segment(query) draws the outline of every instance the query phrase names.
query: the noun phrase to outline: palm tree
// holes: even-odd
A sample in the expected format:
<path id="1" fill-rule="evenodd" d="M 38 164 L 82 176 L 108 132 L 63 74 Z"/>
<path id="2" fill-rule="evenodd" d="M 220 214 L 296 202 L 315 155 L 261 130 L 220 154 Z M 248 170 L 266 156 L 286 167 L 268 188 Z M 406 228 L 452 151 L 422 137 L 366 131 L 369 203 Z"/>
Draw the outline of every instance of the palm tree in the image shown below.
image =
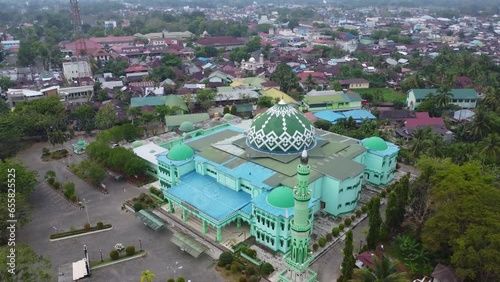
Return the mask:
<path id="1" fill-rule="evenodd" d="M 150 272 L 150 270 L 146 270 L 141 273 L 142 274 L 140 280 L 142 282 L 152 282 L 152 280 L 156 278 L 156 275 Z"/>
<path id="2" fill-rule="evenodd" d="M 496 133 L 491 133 L 478 144 L 481 146 L 480 153 L 483 157 L 483 164 L 486 159 L 488 159 L 494 161 L 498 161 L 498 157 L 500 157 L 500 135 Z"/>
<path id="3" fill-rule="evenodd" d="M 493 111 L 495 111 L 500 108 L 500 88 L 490 87 L 489 87 L 485 93 L 485 94 L 484 98 L 482 102 L 484 106 Z"/>
<path id="4" fill-rule="evenodd" d="M 317 84 L 317 83 L 313 76 L 311 75 L 313 74 L 309 74 L 306 79 L 306 80 L 304 84 L 307 88 L 308 91 L 310 91 L 314 89 L 314 88 Z"/>
<path id="5" fill-rule="evenodd" d="M 436 134 L 432 134 L 429 139 L 428 142 L 428 148 L 425 152 L 431 157 L 442 157 L 443 155 L 444 143 L 443 139 L 440 135 Z"/>
<path id="6" fill-rule="evenodd" d="M 415 158 L 418 158 L 421 153 L 427 149 L 432 133 L 432 129 L 431 127 L 428 127 L 424 128 L 419 128 L 412 133 L 412 137 L 410 150 Z"/>
<path id="7" fill-rule="evenodd" d="M 384 256 L 380 259 L 374 256 L 373 263 L 373 270 L 367 269 L 355 269 L 354 272 L 353 279 L 348 281 L 355 282 L 406 282 L 410 281 L 407 277 L 406 273 L 398 273 L 396 267 L 397 263 Z"/>
<path id="8" fill-rule="evenodd" d="M 490 127 L 488 123 L 488 115 L 485 109 L 481 107 L 480 107 L 475 114 L 472 122 L 470 123 L 469 123 L 467 132 L 471 139 L 475 140 L 479 140 L 481 139 L 489 133 L 490 129 Z"/>
<path id="9" fill-rule="evenodd" d="M 437 90 L 437 94 L 435 98 L 436 103 L 439 108 L 441 111 L 444 110 L 449 103 L 452 97 L 452 95 L 448 86 L 442 86 Z"/>

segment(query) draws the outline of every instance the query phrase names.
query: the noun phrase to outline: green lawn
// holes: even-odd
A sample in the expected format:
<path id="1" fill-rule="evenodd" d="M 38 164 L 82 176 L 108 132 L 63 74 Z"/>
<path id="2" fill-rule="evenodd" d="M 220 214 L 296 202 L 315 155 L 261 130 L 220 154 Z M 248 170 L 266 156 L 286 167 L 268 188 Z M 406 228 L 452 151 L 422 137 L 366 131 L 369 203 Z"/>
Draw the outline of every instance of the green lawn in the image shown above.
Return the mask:
<path id="1" fill-rule="evenodd" d="M 390 88 L 372 88 L 368 89 L 354 89 L 352 90 L 360 94 L 367 93 L 372 93 L 377 90 L 381 91 L 384 97 L 384 101 L 387 102 L 402 101 L 406 101 L 406 96 L 407 95 L 402 92 L 394 90 Z"/>

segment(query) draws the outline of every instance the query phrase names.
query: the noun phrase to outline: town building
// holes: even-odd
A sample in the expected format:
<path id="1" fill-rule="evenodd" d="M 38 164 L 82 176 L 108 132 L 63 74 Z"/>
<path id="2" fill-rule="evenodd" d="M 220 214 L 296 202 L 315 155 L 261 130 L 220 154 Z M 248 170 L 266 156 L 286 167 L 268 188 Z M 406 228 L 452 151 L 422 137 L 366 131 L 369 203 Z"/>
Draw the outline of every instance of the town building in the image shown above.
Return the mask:
<path id="1" fill-rule="evenodd" d="M 198 129 L 183 133 L 182 137 L 160 145 L 167 151 L 156 155 L 158 170 L 157 174 L 164 196 L 169 202 L 168 210 L 172 213 L 181 213 L 183 221 L 194 220 L 204 233 L 216 231 L 216 240 L 221 243 L 224 226 L 236 224 L 237 228 L 246 227 L 258 242 L 276 251 L 286 253 L 293 249 L 293 221 L 296 216 L 292 188 L 296 186 L 295 178 L 297 174 L 295 169 L 300 162 L 300 154 L 306 149 L 311 172 L 307 181 L 302 179 L 300 185 L 307 185 L 312 199 L 306 207 L 301 206 L 301 210 L 306 209 L 311 225 L 315 214 L 319 209 L 333 216 L 352 212 L 358 204 L 364 181 L 377 185 L 387 185 L 394 177 L 398 147 L 377 137 L 358 140 L 323 131 L 318 133 L 309 120 L 300 111 L 282 101 L 252 120 L 248 130 L 228 124 L 206 129 Z"/>
<path id="2" fill-rule="evenodd" d="M 450 104 L 456 105 L 463 109 L 471 109 L 476 108 L 479 97 L 477 93 L 474 89 L 450 89 Z M 407 106 L 410 110 L 414 110 L 427 98 L 429 94 L 433 96 L 438 96 L 438 89 L 412 89 L 407 92 L 407 96 L 406 103 L 407 101 Z"/>
<path id="3" fill-rule="evenodd" d="M 352 89 L 368 89 L 369 87 L 369 81 L 365 79 L 359 78 L 354 78 L 356 79 L 339 80 L 338 82 L 342 87 L 342 88 L 347 90 Z"/>
<path id="4" fill-rule="evenodd" d="M 20 47 L 20 40 L 8 40 L 4 41 L 1 41 L 1 45 L 3 46 L 3 50 L 9 50 L 13 48 L 17 48 Z"/>
<path id="5" fill-rule="evenodd" d="M 86 61 L 73 61 L 71 62 L 63 62 L 63 73 L 65 78 L 70 81 L 77 80 L 80 78 L 88 77 L 92 77 L 92 74 L 90 66 L 88 62 Z"/>
<path id="6" fill-rule="evenodd" d="M 327 90 L 323 91 L 312 90 L 307 93 L 304 97 L 302 102 L 305 109 L 313 112 L 326 110 L 341 111 L 350 110 L 361 109 L 362 105 L 362 99 L 360 95 L 356 93 L 347 94 L 342 91 Z"/>

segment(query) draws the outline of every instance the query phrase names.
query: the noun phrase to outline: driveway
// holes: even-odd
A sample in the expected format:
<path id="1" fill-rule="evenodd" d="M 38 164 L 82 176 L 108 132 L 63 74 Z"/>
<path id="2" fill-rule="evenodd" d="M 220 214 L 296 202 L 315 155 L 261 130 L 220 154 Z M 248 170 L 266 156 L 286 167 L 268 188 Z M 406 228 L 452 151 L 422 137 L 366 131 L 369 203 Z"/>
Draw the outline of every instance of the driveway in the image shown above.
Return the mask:
<path id="1" fill-rule="evenodd" d="M 31 217 L 31 222 L 18 231 L 18 241 L 30 244 L 38 254 L 51 258 L 53 281 L 57 280 L 58 267 L 69 262 L 73 262 L 83 258 L 83 245 L 87 246 L 91 261 L 100 260 L 100 249 L 104 258 L 109 257 L 109 253 L 116 243 L 121 243 L 125 246 L 133 245 L 139 250 L 139 239 L 141 239 L 142 247 L 149 254 L 145 257 L 95 270 L 89 281 L 138 281 L 142 271 L 149 269 L 157 275 L 158 281 L 163 281 L 180 275 L 192 281 L 223 281 L 214 270 L 212 259 L 205 255 L 195 259 L 181 250 L 170 241 L 172 234 L 168 229 L 158 233 L 148 228 L 132 214 L 121 209 L 122 202 L 140 194 L 140 189 L 125 182 L 117 182 L 109 178 L 105 182 L 110 193 L 103 194 L 65 169 L 67 160 L 44 162 L 40 159 L 42 147 L 56 149 L 48 144 L 37 143 L 26 150 L 22 151 L 18 155 L 30 169 L 38 172 L 40 181 L 48 170 L 55 170 L 58 180 L 63 183 L 70 181 L 75 183 L 75 189 L 79 198 L 85 198 L 87 203 L 89 220 L 92 226 L 99 221 L 113 224 L 113 230 L 85 236 L 53 242 L 48 241 L 51 233 L 66 231 L 72 228 L 82 228 L 87 221 L 86 210 L 75 207 L 42 181 L 36 186 L 34 192 L 30 196 L 30 200 L 33 206 Z M 70 156 L 70 162 L 78 162 L 86 156 Z"/>

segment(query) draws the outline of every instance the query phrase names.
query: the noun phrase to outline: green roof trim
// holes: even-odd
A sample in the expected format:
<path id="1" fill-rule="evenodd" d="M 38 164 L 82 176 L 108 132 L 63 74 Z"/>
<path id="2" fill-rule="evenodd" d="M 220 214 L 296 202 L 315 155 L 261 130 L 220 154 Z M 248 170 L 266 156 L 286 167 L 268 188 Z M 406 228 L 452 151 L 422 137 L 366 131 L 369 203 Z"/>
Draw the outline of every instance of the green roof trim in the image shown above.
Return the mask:
<path id="1" fill-rule="evenodd" d="M 271 191 L 267 197 L 267 202 L 271 205 L 278 208 L 290 208 L 294 207 L 294 200 L 293 191 L 291 188 L 284 186 L 280 186 L 275 188 Z"/>
<path id="2" fill-rule="evenodd" d="M 172 160 L 173 161 L 183 161 L 190 158 L 194 155 L 194 152 L 192 148 L 187 145 L 183 144 L 177 144 L 172 147 L 169 151 L 167 155 L 168 159 Z"/>
<path id="3" fill-rule="evenodd" d="M 478 99 L 478 95 L 476 91 L 473 89 L 453 89 L 449 91 L 452 95 L 453 99 Z M 437 95 L 437 89 L 411 89 L 408 93 L 412 92 L 416 99 L 425 99 L 430 92 L 433 96 Z"/>
<path id="4" fill-rule="evenodd" d="M 367 138 L 362 141 L 362 145 L 371 150 L 378 151 L 383 151 L 387 150 L 388 146 L 387 144 L 382 138 L 374 136 L 374 137 Z"/>

